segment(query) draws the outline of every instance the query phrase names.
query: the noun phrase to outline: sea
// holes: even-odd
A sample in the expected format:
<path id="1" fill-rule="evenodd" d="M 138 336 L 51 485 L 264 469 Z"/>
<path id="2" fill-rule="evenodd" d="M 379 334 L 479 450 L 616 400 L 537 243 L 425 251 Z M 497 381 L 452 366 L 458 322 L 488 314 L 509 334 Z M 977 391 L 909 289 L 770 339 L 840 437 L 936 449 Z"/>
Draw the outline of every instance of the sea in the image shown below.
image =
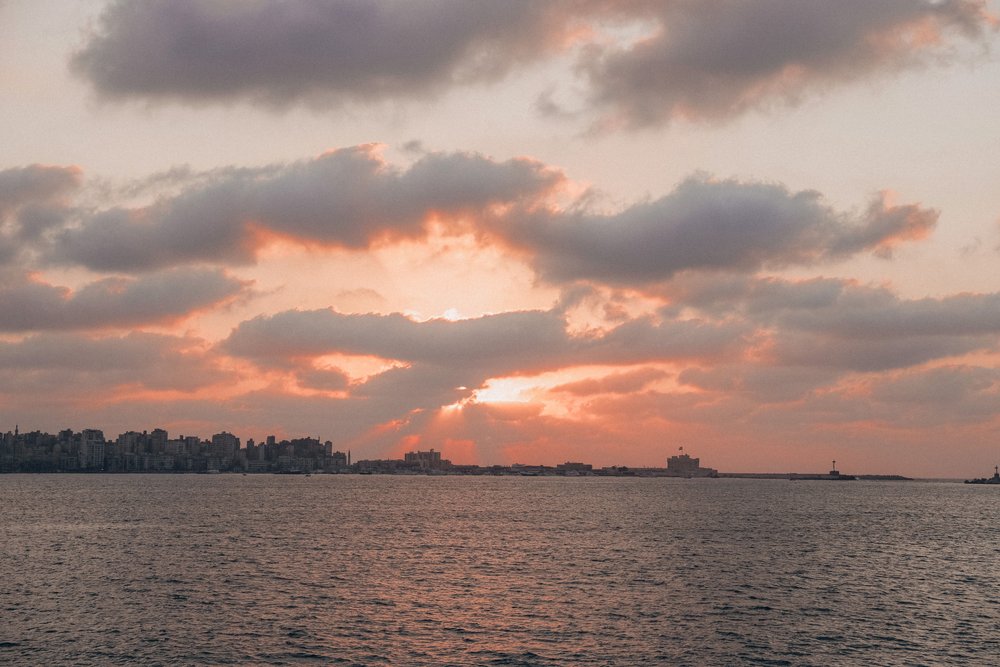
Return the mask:
<path id="1" fill-rule="evenodd" d="M 997 665 L 1000 656 L 1000 487 L 937 482 L 795 481 L 776 479 L 703 479 L 311 475 L 43 475 L 0 475 L 0 665 L 493 665 Z"/>

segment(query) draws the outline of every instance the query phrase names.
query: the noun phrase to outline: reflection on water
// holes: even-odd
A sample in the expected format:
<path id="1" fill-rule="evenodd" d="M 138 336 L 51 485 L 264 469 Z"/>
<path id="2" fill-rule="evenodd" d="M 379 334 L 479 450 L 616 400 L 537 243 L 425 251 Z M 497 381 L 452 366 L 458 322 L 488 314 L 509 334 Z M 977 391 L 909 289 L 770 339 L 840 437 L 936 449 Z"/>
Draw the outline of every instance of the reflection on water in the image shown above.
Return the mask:
<path id="1" fill-rule="evenodd" d="M 0 664 L 202 664 L 517 665 L 745 664 L 818 665 L 992 664 L 1000 653 L 1000 591 L 997 488 L 948 484 L 790 482 L 782 480 L 727 480 L 329 476 L 199 476 L 5 475 L 0 484 Z"/>

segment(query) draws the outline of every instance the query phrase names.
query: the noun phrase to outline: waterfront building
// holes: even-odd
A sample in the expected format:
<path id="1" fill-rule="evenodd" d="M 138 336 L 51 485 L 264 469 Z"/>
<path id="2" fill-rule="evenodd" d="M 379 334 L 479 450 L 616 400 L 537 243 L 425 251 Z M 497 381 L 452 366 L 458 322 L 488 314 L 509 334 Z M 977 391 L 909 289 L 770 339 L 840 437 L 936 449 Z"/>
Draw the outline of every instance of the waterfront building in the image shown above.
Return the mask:
<path id="1" fill-rule="evenodd" d="M 240 439 L 231 433 L 224 431 L 212 436 L 212 455 L 223 460 L 229 460 L 233 459 L 240 448 Z"/>
<path id="2" fill-rule="evenodd" d="M 409 452 L 404 455 L 404 462 L 407 467 L 414 467 L 423 470 L 441 470 L 451 466 L 451 461 L 441 459 L 441 453 L 431 449 L 428 451 L 417 451 Z"/>
<path id="3" fill-rule="evenodd" d="M 103 431 L 96 429 L 84 429 L 80 435 L 80 445 L 79 454 L 80 468 L 85 469 L 104 469 L 105 447 L 105 440 Z"/>
<path id="4" fill-rule="evenodd" d="M 695 458 L 683 453 L 678 455 L 672 456 L 667 460 L 667 476 L 688 477 L 717 477 L 718 471 L 714 469 L 700 467 L 700 458 Z"/>
<path id="5" fill-rule="evenodd" d="M 594 467 L 588 463 L 580 463 L 573 461 L 567 461 L 556 466 L 556 471 L 568 476 L 581 475 L 588 475 L 594 472 Z"/>

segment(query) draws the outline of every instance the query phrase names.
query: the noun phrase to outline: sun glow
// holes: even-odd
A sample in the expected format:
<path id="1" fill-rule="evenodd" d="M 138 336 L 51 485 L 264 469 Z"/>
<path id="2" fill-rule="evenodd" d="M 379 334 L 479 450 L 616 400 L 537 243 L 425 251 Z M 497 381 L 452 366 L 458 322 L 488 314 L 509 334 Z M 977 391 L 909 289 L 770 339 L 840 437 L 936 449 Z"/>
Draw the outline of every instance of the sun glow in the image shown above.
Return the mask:
<path id="1" fill-rule="evenodd" d="M 525 394 L 538 386 L 536 380 L 528 378 L 499 378 L 490 380 L 482 388 L 476 390 L 473 394 L 472 400 L 479 403 L 527 403 L 532 401 L 531 397 Z"/>

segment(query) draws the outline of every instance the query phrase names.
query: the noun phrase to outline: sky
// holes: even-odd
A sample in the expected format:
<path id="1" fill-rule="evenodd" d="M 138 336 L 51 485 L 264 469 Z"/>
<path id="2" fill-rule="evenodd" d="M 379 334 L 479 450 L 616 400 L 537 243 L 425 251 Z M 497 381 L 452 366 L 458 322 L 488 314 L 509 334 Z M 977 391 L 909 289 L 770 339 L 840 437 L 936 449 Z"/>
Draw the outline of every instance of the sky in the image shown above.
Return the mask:
<path id="1" fill-rule="evenodd" d="M 768 472 L 840 470 L 931 477 L 980 476 L 1000 460 L 1000 94 L 1000 2 L 975 0 L 421 0 L 148 0 L 141 2 L 0 0 L 0 431 L 100 428 L 108 434 L 162 427 L 172 434 L 319 437 L 361 460 L 433 448 L 457 463 L 502 464 L 583 461 L 597 465 L 660 466 L 681 448 L 719 470 Z"/>

